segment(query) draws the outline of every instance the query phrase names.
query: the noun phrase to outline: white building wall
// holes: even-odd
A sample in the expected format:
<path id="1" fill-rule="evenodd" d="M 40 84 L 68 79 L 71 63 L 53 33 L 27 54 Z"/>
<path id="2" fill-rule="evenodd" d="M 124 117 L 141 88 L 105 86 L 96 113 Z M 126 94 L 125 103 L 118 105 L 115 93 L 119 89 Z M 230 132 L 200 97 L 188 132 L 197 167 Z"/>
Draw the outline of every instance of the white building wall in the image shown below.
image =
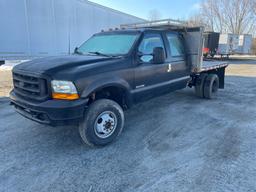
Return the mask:
<path id="1" fill-rule="evenodd" d="M 113 28 L 117 27 L 121 24 L 131 23 L 143 21 L 142 19 L 108 8 L 102 6 L 85 0 L 4 0 L 0 0 L 0 7 L 0 59 L 24 59 L 36 57 L 41 57 L 57 55 L 63 55 L 68 54 L 73 51 L 75 47 L 81 44 L 93 34 L 99 32 L 103 29 Z"/>

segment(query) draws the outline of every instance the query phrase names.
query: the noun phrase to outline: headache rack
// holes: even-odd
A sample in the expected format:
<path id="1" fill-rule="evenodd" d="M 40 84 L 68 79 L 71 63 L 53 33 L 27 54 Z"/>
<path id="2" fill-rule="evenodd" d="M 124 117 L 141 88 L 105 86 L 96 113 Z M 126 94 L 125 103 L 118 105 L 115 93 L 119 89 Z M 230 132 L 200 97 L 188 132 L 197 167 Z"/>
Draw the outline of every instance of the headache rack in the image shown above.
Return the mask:
<path id="1" fill-rule="evenodd" d="M 144 22 L 137 23 L 127 24 L 120 25 L 121 29 L 131 29 L 148 28 L 166 28 L 176 30 L 186 29 L 187 27 L 191 27 L 188 22 L 179 20 L 167 19 L 163 19 L 165 20 L 160 20 Z"/>

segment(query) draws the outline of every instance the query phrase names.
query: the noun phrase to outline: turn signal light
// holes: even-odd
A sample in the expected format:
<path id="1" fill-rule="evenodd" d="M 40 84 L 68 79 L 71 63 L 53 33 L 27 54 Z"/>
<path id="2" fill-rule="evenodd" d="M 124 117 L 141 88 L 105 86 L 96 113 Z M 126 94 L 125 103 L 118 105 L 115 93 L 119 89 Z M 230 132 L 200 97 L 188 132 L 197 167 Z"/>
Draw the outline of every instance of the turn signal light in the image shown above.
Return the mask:
<path id="1" fill-rule="evenodd" d="M 72 94 L 60 93 L 53 93 L 52 96 L 53 99 L 66 100 L 75 100 L 79 99 L 79 98 L 78 94 L 74 93 L 76 94 Z"/>

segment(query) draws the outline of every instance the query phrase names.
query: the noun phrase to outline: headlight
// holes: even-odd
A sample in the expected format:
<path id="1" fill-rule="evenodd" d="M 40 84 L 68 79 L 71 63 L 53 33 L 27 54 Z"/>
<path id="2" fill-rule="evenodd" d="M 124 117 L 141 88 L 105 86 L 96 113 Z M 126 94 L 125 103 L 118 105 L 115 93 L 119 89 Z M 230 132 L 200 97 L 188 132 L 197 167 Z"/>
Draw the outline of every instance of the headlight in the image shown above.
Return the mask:
<path id="1" fill-rule="evenodd" d="M 77 99 L 79 98 L 76 87 L 75 86 L 72 82 L 68 81 L 64 81 L 54 80 L 52 82 L 51 80 L 52 93 L 52 97 L 55 99 L 73 100 Z"/>

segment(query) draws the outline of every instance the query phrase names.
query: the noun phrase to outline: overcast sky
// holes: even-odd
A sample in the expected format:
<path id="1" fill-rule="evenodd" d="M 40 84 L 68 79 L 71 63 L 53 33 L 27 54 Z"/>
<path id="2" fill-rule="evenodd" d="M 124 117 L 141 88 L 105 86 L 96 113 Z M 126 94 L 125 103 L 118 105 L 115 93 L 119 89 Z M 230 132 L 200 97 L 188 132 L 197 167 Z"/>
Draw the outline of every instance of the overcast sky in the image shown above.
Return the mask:
<path id="1" fill-rule="evenodd" d="M 198 10 L 200 6 L 200 0 L 90 0 L 90 1 L 124 12 L 140 17 L 146 19 L 148 19 L 148 17 L 150 10 L 157 9 L 161 14 L 162 19 L 168 18 L 177 19 L 185 19 Z"/>

